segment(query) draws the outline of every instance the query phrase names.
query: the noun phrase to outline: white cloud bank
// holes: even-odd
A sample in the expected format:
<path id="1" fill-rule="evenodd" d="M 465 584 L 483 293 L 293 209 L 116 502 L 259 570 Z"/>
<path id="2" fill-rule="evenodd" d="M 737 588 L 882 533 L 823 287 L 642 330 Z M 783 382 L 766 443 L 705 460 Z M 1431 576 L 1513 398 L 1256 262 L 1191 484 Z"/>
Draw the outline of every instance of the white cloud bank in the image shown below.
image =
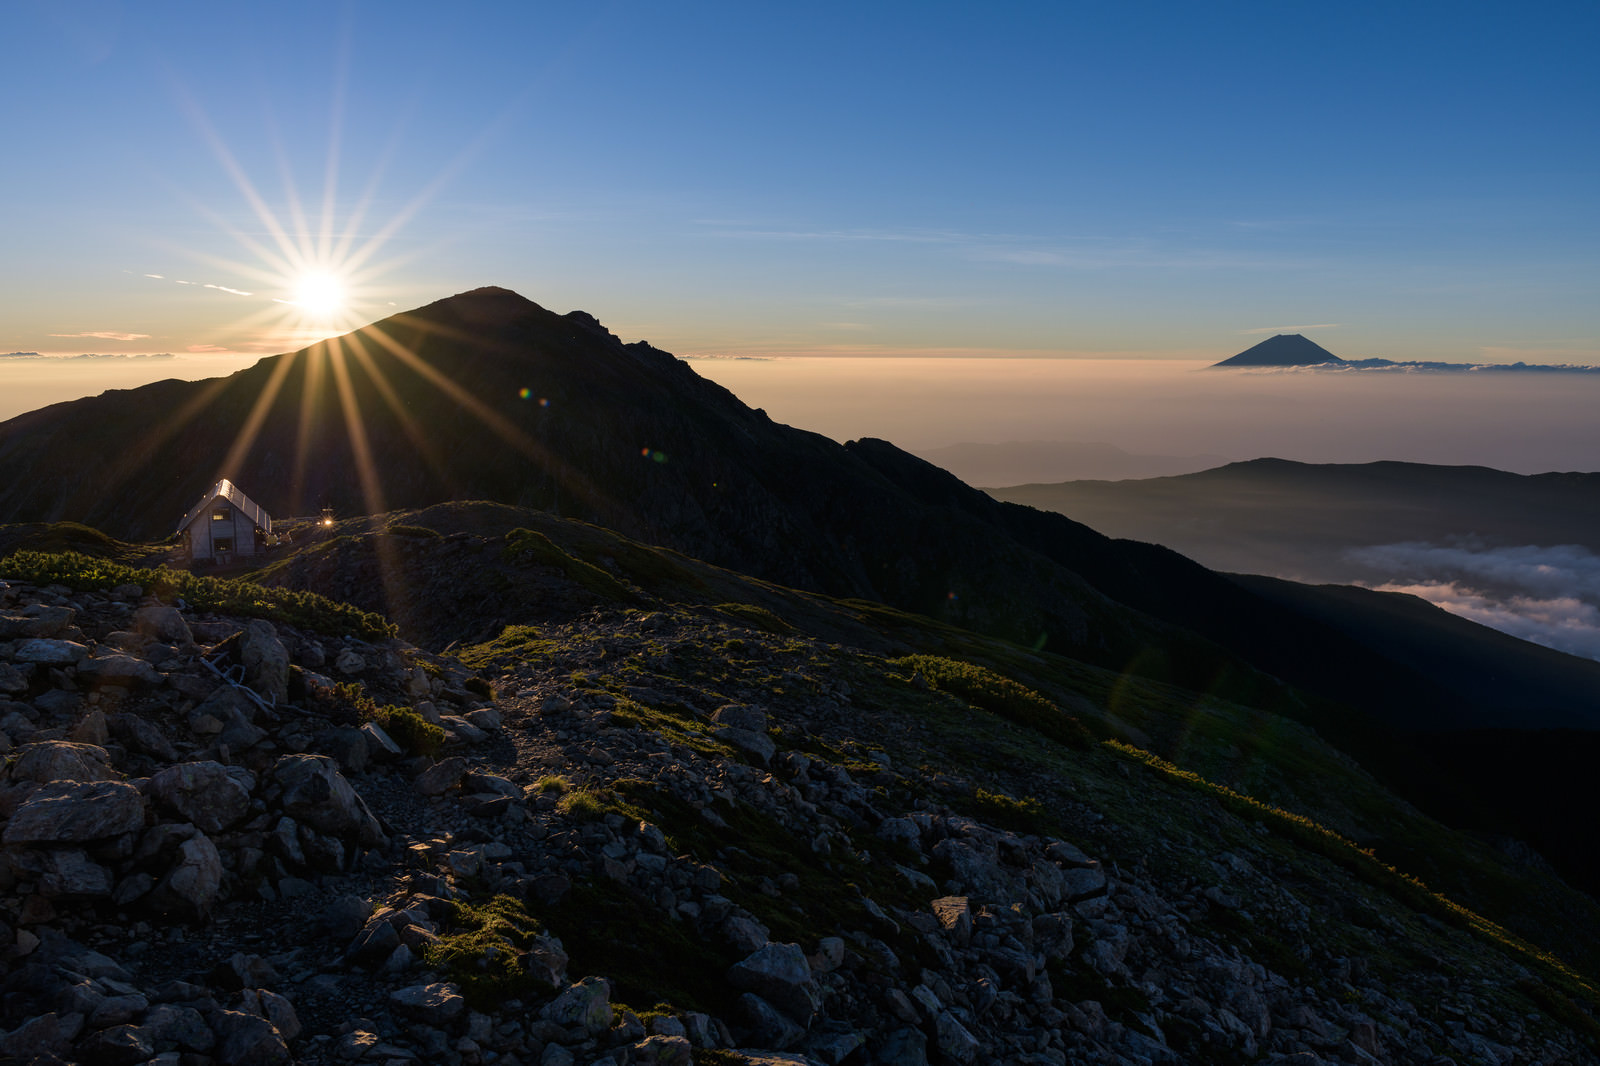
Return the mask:
<path id="1" fill-rule="evenodd" d="M 1464 618 L 1560 651 L 1600 660 L 1600 557 L 1579 545 L 1495 547 L 1467 544 L 1398 543 L 1355 549 L 1348 553 L 1353 560 L 1394 576 L 1375 589 L 1412 594 Z"/>

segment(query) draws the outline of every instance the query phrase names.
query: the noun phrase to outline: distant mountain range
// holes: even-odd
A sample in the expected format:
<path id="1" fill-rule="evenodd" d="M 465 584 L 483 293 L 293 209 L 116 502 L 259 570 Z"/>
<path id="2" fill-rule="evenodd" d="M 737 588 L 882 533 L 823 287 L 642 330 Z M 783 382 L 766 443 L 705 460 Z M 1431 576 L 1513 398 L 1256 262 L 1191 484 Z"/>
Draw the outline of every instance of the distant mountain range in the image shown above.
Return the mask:
<path id="1" fill-rule="evenodd" d="M 1600 366 L 1575 364 L 1481 363 L 1456 363 L 1439 361 L 1409 360 L 1398 361 L 1381 358 L 1345 360 L 1300 334 L 1279 334 L 1265 340 L 1223 361 L 1213 364 L 1212 368 L 1247 368 L 1269 369 L 1314 368 L 1333 371 L 1458 372 L 1513 372 L 1600 373 Z"/>
<path id="2" fill-rule="evenodd" d="M 574 517 L 732 569 L 797 588 L 882 602 L 963 627 L 1186 685 L 1260 694 L 1282 681 L 1410 727 L 1537 721 L 1600 727 L 1600 707 L 1541 702 L 1556 682 L 1541 659 L 1526 689 L 1428 675 L 1403 658 L 1361 644 L 1292 603 L 1275 601 L 1160 546 L 1111 539 L 1066 517 L 997 501 L 882 440 L 843 444 L 777 424 L 647 342 L 624 344 L 583 311 L 557 315 L 506 289 L 484 288 L 431 304 L 295 353 L 268 358 L 227 378 L 201 382 L 167 381 L 49 407 L 0 424 L 0 461 L 11 476 L 0 488 L 0 522 L 77 520 L 127 540 L 160 540 L 213 481 L 227 476 L 271 512 L 361 514 L 459 499 L 485 499 Z M 1524 676 L 1525 644 L 1492 634 L 1503 645 L 1495 676 Z M 1600 665 L 1573 659 L 1566 669 L 1600 679 Z"/>
<path id="3" fill-rule="evenodd" d="M 1486 547 L 1575 544 L 1600 553 L 1600 473 L 1553 473 L 1523 475 L 1477 466 L 1445 466 L 1388 461 L 1360 464 L 1313 464 L 1265 457 L 1184 475 L 1136 480 L 1087 480 L 989 489 L 996 498 L 1071 515 L 1107 535 L 1161 543 L 1220 570 L 1287 575 L 1318 582 L 1382 581 L 1390 573 L 1349 554 L 1355 549 L 1400 542 L 1442 543 L 1467 537 Z"/>
<path id="4" fill-rule="evenodd" d="M 1552 652 L 1401 597 L 1353 590 L 1327 590 L 1218 573 L 1158 544 L 1113 539 L 1063 515 L 996 499 L 883 440 L 835 441 L 776 423 L 648 343 L 624 344 L 586 313 L 555 314 L 506 289 L 486 288 L 451 297 L 217 380 L 162 382 L 44 408 L 0 424 L 0 523 L 79 521 L 126 540 L 161 540 L 207 488 L 225 475 L 274 514 L 307 514 L 329 505 L 342 517 L 476 499 L 573 518 L 758 579 L 863 605 L 883 604 L 947 624 L 953 649 L 967 630 L 1012 641 L 1022 654 L 1049 653 L 1302 720 L 1417 800 L 1487 810 L 1474 782 L 1462 796 L 1434 786 L 1438 769 L 1395 731 L 1551 727 L 1600 731 L 1600 664 Z M 517 623 L 515 600 L 498 599 L 490 572 L 464 569 L 426 577 L 477 623 Z M 399 582 L 366 588 L 391 617 L 418 618 L 431 607 Z M 308 565 L 293 573 L 341 596 L 339 568 Z M 1278 488 L 1256 487 L 1266 509 Z"/>
<path id="5" fill-rule="evenodd" d="M 1108 443 L 1036 440 L 995 443 L 964 442 L 936 448 L 918 449 L 916 454 L 974 486 L 1007 485 L 1029 482 L 1049 482 L 1088 479 L 1150 478 L 1194 472 L 1227 463 L 1228 457 L 1215 455 L 1172 456 L 1131 453 Z"/>

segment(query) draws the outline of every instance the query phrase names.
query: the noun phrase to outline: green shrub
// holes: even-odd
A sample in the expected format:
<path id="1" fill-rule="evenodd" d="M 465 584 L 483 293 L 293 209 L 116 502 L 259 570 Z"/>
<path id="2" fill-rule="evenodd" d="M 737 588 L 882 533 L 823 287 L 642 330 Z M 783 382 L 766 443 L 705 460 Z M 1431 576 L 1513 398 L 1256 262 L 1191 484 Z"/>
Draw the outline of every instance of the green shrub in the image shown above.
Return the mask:
<path id="1" fill-rule="evenodd" d="M 724 603 L 715 606 L 714 609 L 737 620 L 750 627 L 776 634 L 780 634 L 793 631 L 793 627 L 768 609 L 756 605 L 741 603 Z"/>
<path id="2" fill-rule="evenodd" d="M 424 960 L 428 965 L 442 970 L 462 987 L 463 993 L 474 1006 L 492 1006 L 512 996 L 535 990 L 537 983 L 521 957 L 541 930 L 540 923 L 527 913 L 522 903 L 503 893 L 480 905 L 455 903 L 452 919 L 459 931 L 442 937 L 424 948 Z"/>
<path id="3" fill-rule="evenodd" d="M 558 809 L 579 822 L 592 822 L 601 818 L 609 810 L 609 805 L 599 793 L 585 789 L 566 792 L 559 803 Z"/>
<path id="4" fill-rule="evenodd" d="M 419 539 L 440 539 L 442 535 L 433 529 L 421 526 L 402 524 L 391 524 L 384 530 L 389 535 Z"/>
<path id="5" fill-rule="evenodd" d="M 382 727 L 398 745 L 411 754 L 431 756 L 437 752 L 445 740 L 446 732 L 442 727 L 428 722 L 414 710 L 392 705 L 377 708 L 371 719 Z"/>
<path id="6" fill-rule="evenodd" d="M 139 568 L 73 552 L 48 553 L 21 550 L 0 561 L 0 576 L 41 585 L 58 584 L 80 591 L 108 591 L 122 584 L 136 585 L 166 601 L 182 597 L 193 610 L 260 618 L 287 624 L 333 636 L 355 635 L 370 639 L 383 639 L 397 635 L 397 627 L 380 615 L 306 591 L 266 587 L 244 580 L 214 578 L 166 568 Z"/>
<path id="7" fill-rule="evenodd" d="M 1078 719 L 1062 711 L 1054 703 L 1035 691 L 987 668 L 966 662 L 931 655 L 912 655 L 891 661 L 892 666 L 920 672 L 931 687 L 959 697 L 974 705 L 1075 748 L 1086 748 L 1093 742 L 1089 732 Z"/>

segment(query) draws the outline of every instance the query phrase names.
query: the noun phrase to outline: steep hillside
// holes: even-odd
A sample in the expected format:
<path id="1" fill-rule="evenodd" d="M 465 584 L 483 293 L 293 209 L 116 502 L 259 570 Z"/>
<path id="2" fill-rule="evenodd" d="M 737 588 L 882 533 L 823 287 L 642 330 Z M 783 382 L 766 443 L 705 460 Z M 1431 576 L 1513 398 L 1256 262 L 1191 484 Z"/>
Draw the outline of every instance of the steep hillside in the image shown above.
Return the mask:
<path id="1" fill-rule="evenodd" d="M 817 639 L 759 608 L 600 604 L 568 621 L 513 628 L 450 659 L 357 630 L 371 620 L 324 600 L 293 601 L 296 621 L 271 620 L 288 600 L 199 580 L 186 594 L 233 610 L 172 607 L 145 593 L 172 579 L 84 559 L 25 555 L 0 563 L 1 742 L 14 750 L 0 773 L 0 946 L 5 966 L 0 1061 L 346 1062 L 354 1060 L 755 1064 L 784 1051 L 806 1064 L 1330 1061 L 1592 1061 L 1600 1051 L 1593 982 L 1598 908 L 1534 867 L 1520 866 L 1416 816 L 1307 731 L 1281 721 L 1265 735 L 1249 711 L 903 618 L 902 639 L 967 641 L 998 664 Z M 1504 893 L 1499 908 L 1541 940 L 1560 942 L 1566 963 L 1366 853 L 1343 836 L 1384 820 L 1409 824 L 1443 871 Z M 1105 730 L 1173 737 L 1238 787 L 1180 770 Z M 1274 803 L 1322 789 L 1331 830 Z M 1227 749 L 1255 734 L 1248 770 Z M 581 590 L 584 570 L 552 580 Z"/>
<path id="2" fill-rule="evenodd" d="M 12 475 L 0 488 L 0 519 L 86 521 L 118 537 L 160 537 L 221 471 L 276 514 L 304 514 L 330 504 L 341 515 L 475 498 L 572 517 L 763 580 L 834 596 L 871 599 L 955 625 L 1145 676 L 1269 705 L 1285 683 L 1401 721 L 1417 706 L 1444 704 L 1447 695 L 1409 662 L 1364 646 L 1289 604 L 1269 601 L 1167 551 L 1109 539 L 1067 518 L 998 502 L 883 441 L 843 444 L 774 423 L 674 358 L 643 343 L 623 344 L 582 311 L 556 315 L 507 290 L 480 288 L 216 381 L 160 384 L 47 408 L 0 425 L 0 460 Z M 1517 712 L 1484 699 L 1466 710 L 1474 722 L 1507 723 Z"/>

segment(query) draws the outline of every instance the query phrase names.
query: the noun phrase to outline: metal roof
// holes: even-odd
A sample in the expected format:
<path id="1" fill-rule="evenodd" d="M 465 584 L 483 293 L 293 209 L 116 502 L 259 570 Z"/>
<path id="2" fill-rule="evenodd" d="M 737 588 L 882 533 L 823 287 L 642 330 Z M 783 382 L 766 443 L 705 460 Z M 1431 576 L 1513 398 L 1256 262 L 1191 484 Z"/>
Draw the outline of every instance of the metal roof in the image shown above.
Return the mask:
<path id="1" fill-rule="evenodd" d="M 185 515 L 178 527 L 179 532 L 185 529 L 218 499 L 224 499 L 250 519 L 257 528 L 271 532 L 271 516 L 227 479 L 222 479 Z"/>

